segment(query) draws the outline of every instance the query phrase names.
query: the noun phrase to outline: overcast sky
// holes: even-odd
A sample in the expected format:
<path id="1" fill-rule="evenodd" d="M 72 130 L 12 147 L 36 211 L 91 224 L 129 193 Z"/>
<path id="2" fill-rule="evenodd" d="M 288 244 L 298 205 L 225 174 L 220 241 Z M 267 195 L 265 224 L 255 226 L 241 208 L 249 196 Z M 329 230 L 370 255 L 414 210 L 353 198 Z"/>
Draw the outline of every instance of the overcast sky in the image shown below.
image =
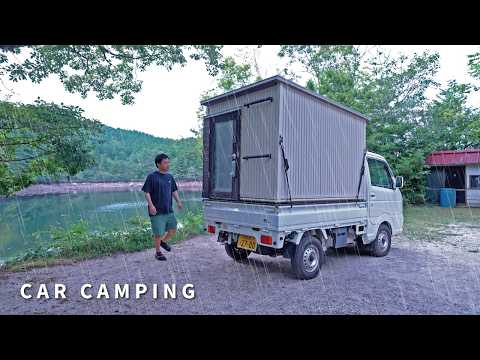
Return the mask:
<path id="1" fill-rule="evenodd" d="M 135 105 L 122 105 L 119 99 L 101 101 L 92 93 L 85 99 L 64 90 L 62 85 L 54 75 L 37 85 L 27 81 L 12 83 L 3 78 L 4 85 L 12 91 L 10 101 L 33 102 L 38 96 L 47 101 L 80 106 L 85 110 L 85 116 L 96 119 L 109 126 L 137 130 L 157 136 L 175 138 L 191 136 L 190 129 L 197 126 L 196 112 L 198 108 L 201 93 L 215 86 L 215 80 L 208 75 L 202 63 L 193 61 L 184 67 L 177 67 L 169 72 L 155 66 L 138 76 L 144 81 L 142 91 L 136 95 Z M 440 69 L 436 80 L 442 84 L 452 79 L 462 82 L 472 82 L 478 84 L 468 75 L 467 56 L 480 50 L 480 46 L 383 46 L 386 50 L 396 54 L 402 53 L 406 55 L 422 52 L 426 50 L 440 52 Z M 250 56 L 255 51 L 259 69 L 263 77 L 273 76 L 284 67 L 283 61 L 277 57 L 279 46 L 269 45 L 259 49 L 255 46 L 225 46 L 224 55 L 232 55 L 239 58 Z M 480 91 L 469 98 L 471 102 L 480 105 Z M 5 88 L 1 85 L 1 95 L 6 93 Z M 302 78 L 300 82 L 303 86 L 307 78 Z"/>

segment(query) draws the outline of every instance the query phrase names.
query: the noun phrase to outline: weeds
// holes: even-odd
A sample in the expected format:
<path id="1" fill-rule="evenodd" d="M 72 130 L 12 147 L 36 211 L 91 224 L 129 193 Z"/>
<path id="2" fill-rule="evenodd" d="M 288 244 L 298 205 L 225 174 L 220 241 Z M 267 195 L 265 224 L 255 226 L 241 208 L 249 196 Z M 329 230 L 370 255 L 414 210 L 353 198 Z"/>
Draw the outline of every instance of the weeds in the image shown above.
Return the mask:
<path id="1" fill-rule="evenodd" d="M 18 270 L 63 262 L 83 260 L 103 256 L 108 256 L 120 252 L 134 252 L 153 247 L 150 220 L 140 217 L 134 217 L 123 228 L 109 231 L 89 231 L 89 225 L 86 221 L 82 220 L 68 228 L 53 227 L 50 231 L 51 241 L 46 245 L 42 245 L 28 250 L 22 254 L 5 262 L 5 270 Z M 174 243 L 194 236 L 203 233 L 203 221 L 202 214 L 186 211 L 179 222 L 177 233 L 170 242 Z"/>

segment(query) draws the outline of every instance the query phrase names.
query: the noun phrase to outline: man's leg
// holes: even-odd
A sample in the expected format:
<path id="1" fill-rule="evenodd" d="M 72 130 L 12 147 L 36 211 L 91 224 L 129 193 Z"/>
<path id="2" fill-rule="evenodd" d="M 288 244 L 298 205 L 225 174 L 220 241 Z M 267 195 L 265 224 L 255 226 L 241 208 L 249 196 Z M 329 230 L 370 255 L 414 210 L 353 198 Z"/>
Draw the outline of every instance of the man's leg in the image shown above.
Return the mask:
<path id="1" fill-rule="evenodd" d="M 168 213 L 166 224 L 165 222 L 165 227 L 166 233 L 164 237 L 162 237 L 161 242 L 161 246 L 168 251 L 171 251 L 171 247 L 167 244 L 168 239 L 169 240 L 175 235 L 177 226 L 177 221 L 173 213 L 169 214 Z"/>
<path id="2" fill-rule="evenodd" d="M 177 227 L 177 220 L 173 212 L 168 215 L 165 228 L 167 232 L 164 239 L 162 241 L 166 242 L 172 238 L 175 235 Z"/>
<path id="3" fill-rule="evenodd" d="M 160 215 L 156 215 L 156 216 L 151 217 L 151 220 L 153 236 L 155 245 L 155 250 L 156 258 L 159 260 L 166 260 L 166 259 L 161 252 L 160 248 L 162 240 L 165 236 L 165 227 L 166 223 L 165 218 Z"/>
<path id="4" fill-rule="evenodd" d="M 161 243 L 162 239 L 167 235 L 165 234 L 163 235 L 154 235 L 154 239 L 156 252 L 159 252 L 160 250 Z"/>
<path id="5" fill-rule="evenodd" d="M 162 237 L 161 241 L 166 242 L 172 238 L 175 234 L 176 233 L 176 229 L 172 229 L 168 230 L 166 234 Z"/>

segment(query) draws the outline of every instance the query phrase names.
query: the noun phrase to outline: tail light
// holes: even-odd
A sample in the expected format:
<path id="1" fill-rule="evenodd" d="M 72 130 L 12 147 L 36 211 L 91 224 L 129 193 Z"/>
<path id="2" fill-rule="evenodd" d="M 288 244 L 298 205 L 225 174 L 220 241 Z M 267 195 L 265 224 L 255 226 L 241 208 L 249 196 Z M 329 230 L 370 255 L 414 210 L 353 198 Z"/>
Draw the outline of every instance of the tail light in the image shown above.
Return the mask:
<path id="1" fill-rule="evenodd" d="M 215 226 L 211 225 L 208 225 L 207 229 L 208 233 L 215 234 L 216 230 Z"/>
<path id="2" fill-rule="evenodd" d="M 272 245 L 273 239 L 272 241 L 272 236 L 266 235 L 261 235 L 260 240 L 261 243 L 269 245 Z"/>

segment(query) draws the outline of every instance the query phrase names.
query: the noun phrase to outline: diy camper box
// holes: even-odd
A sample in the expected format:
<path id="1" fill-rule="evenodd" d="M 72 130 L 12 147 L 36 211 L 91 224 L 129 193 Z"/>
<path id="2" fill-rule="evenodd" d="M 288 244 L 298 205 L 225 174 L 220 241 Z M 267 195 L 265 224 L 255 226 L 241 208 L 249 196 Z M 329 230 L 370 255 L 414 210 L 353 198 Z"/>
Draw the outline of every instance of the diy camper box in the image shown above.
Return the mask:
<path id="1" fill-rule="evenodd" d="M 202 105 L 207 106 L 207 115 L 204 120 L 204 157 L 203 198 L 209 199 L 280 204 L 284 203 L 339 202 L 365 200 L 365 182 L 359 189 L 359 179 L 366 149 L 366 117 L 279 76 L 275 76 L 203 101 Z"/>
<path id="2" fill-rule="evenodd" d="M 395 177 L 384 157 L 366 151 L 366 117 L 279 76 L 276 76 L 206 100 L 201 103 L 208 108 L 204 123 L 203 201 L 205 230 L 217 237 L 217 241 L 223 244 L 228 255 L 236 260 L 246 259 L 251 253 L 273 256 L 281 255 L 291 259 L 292 268 L 298 279 L 310 279 L 318 275 L 326 249 L 356 245 L 369 250 L 373 256 L 385 256 L 390 248 L 391 236 L 401 232 L 403 226 L 402 197 L 400 189 L 403 185 L 403 177 Z"/>

